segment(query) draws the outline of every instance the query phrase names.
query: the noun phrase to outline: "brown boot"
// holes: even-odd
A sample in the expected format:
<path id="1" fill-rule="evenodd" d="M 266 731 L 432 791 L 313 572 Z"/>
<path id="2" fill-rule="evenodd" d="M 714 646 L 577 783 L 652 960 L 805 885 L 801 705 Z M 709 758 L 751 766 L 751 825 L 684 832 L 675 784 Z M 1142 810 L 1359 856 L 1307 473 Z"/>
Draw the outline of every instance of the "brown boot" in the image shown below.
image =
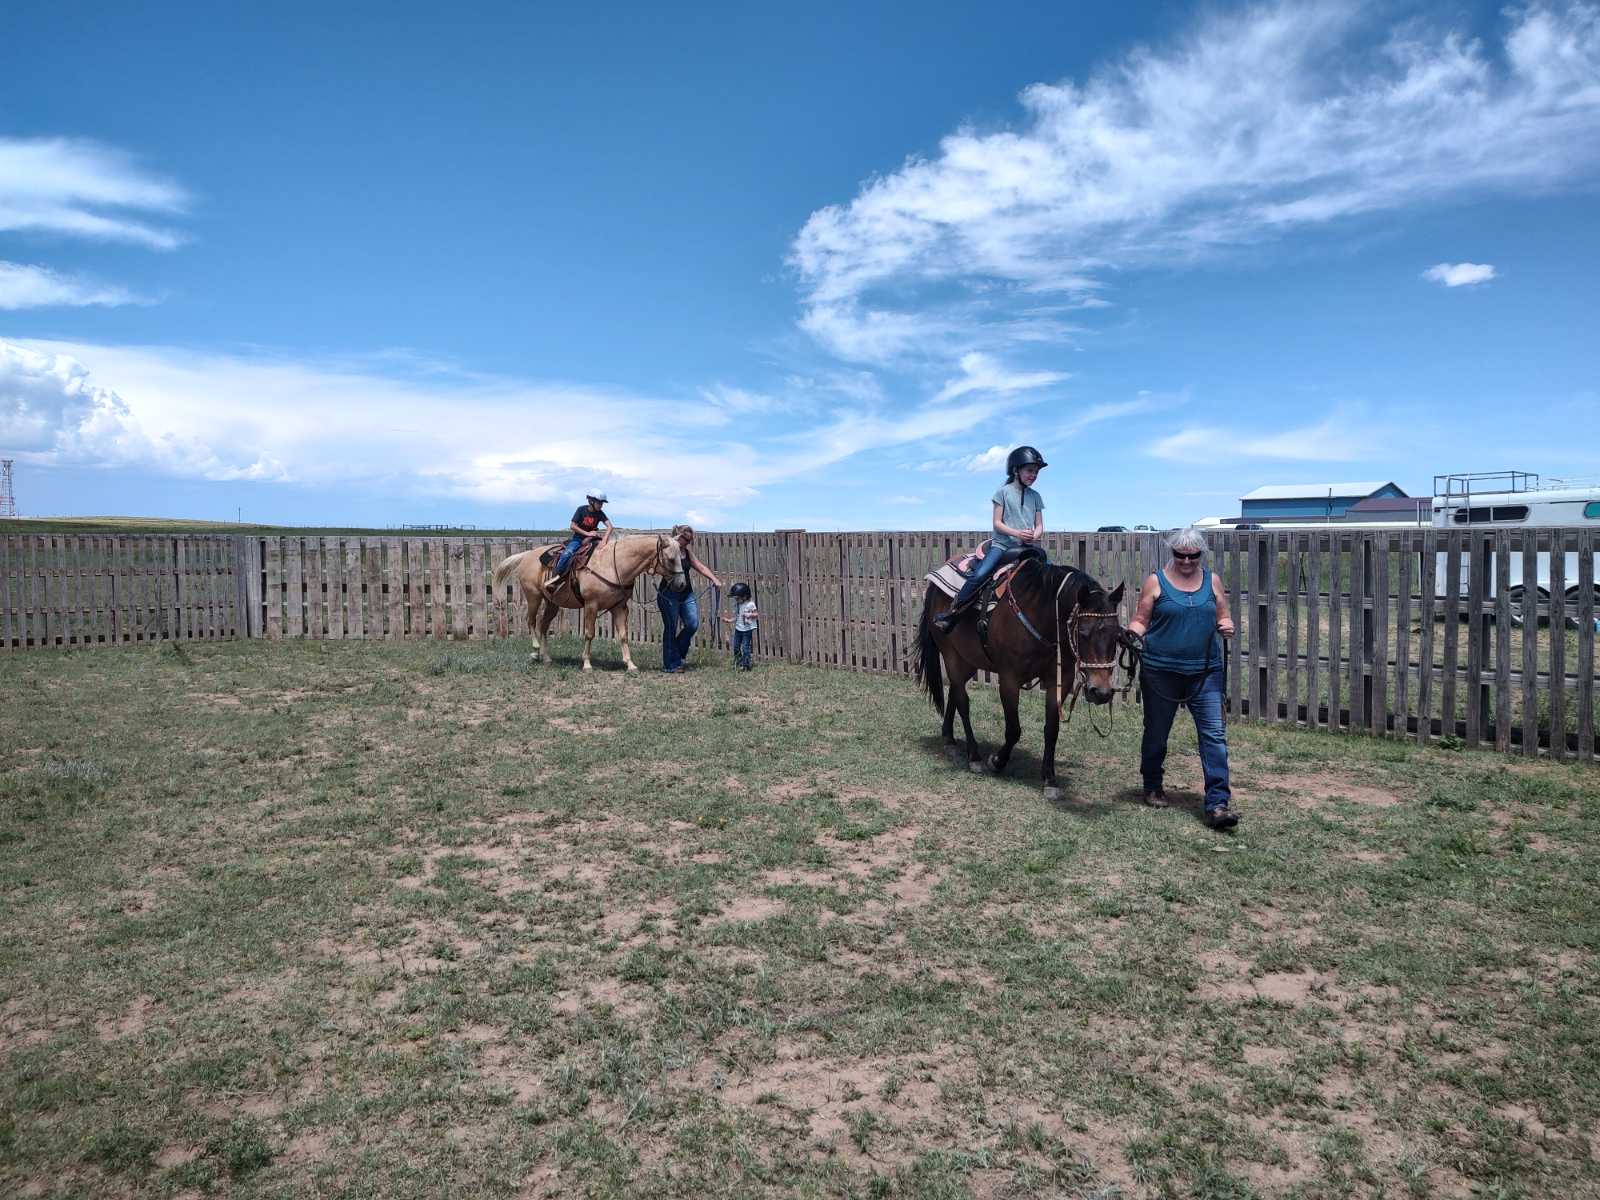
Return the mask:
<path id="1" fill-rule="evenodd" d="M 1155 809 L 1164 809 L 1169 807 L 1169 801 L 1163 789 L 1158 788 L 1146 792 L 1143 801 L 1146 806 Z"/>

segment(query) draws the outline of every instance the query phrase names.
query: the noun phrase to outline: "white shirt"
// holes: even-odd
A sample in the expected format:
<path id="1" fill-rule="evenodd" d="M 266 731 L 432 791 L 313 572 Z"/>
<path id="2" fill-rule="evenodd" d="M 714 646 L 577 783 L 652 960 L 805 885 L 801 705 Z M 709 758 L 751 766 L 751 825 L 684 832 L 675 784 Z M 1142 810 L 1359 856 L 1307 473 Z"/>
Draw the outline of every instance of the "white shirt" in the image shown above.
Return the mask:
<path id="1" fill-rule="evenodd" d="M 753 631 L 757 626 L 757 607 L 753 599 L 742 602 L 738 607 L 734 624 L 735 631 Z"/>

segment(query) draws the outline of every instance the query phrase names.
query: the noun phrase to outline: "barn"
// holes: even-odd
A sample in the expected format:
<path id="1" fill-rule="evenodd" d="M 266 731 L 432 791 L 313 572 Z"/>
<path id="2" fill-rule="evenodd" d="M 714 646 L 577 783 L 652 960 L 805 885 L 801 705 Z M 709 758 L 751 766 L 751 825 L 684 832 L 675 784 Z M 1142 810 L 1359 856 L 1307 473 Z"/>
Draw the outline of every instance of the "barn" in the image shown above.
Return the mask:
<path id="1" fill-rule="evenodd" d="M 1312 483 L 1262 486 L 1240 497 L 1242 521 L 1264 521 L 1289 518 L 1339 518 L 1350 508 L 1362 501 L 1375 498 L 1406 499 L 1408 494 L 1391 481 Z"/>

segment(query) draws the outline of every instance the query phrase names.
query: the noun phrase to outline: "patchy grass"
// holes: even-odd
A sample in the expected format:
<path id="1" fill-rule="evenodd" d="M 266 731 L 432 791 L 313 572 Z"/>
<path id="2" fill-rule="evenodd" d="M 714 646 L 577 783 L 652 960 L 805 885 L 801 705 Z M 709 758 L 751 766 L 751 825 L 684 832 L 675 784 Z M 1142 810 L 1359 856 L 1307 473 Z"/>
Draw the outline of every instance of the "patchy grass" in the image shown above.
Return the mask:
<path id="1" fill-rule="evenodd" d="M 1178 808 L 1156 813 L 1137 804 L 1137 714 L 1124 709 L 1105 742 L 1080 717 L 1063 738 L 1065 805 L 1040 801 L 1036 695 L 1013 778 L 977 778 L 942 757 L 935 718 L 907 681 L 766 665 L 747 675 L 707 661 L 683 677 L 575 671 L 573 646 L 531 671 L 522 645 L 231 644 L 20 654 L 0 664 L 0 1194 L 28 1196 L 1082 1196 L 1578 1196 L 1600 1189 L 1599 782 L 1592 770 L 1268 728 L 1233 729 L 1234 778 L 1244 823 L 1233 837 L 1213 835 L 1197 819 L 1199 764 L 1180 724 L 1171 761 Z M 994 696 L 974 701 L 986 740 L 1000 729 Z"/>

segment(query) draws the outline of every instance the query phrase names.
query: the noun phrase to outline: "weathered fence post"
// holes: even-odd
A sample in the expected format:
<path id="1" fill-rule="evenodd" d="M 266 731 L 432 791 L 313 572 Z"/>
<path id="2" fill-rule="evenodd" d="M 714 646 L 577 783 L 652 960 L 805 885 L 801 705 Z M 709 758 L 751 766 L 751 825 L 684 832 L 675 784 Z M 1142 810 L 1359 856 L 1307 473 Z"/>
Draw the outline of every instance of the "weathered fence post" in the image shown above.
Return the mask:
<path id="1" fill-rule="evenodd" d="M 782 558 L 785 568 L 786 609 L 785 649 L 788 662 L 797 663 L 803 662 L 802 627 L 803 588 L 800 575 L 801 561 L 801 546 L 806 533 L 804 529 L 781 529 L 776 531 L 780 541 Z"/>

